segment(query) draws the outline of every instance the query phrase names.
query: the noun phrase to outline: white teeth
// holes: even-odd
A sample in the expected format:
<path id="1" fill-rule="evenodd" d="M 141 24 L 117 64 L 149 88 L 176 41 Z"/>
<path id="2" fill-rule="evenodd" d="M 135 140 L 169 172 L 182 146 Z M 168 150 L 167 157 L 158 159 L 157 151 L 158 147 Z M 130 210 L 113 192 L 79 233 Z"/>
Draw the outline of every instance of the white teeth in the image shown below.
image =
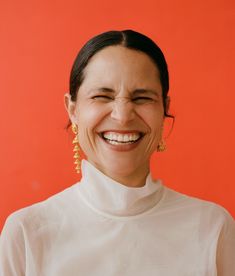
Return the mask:
<path id="1" fill-rule="evenodd" d="M 117 140 L 119 142 L 125 141 L 124 140 L 123 138 L 125 137 L 121 135 L 118 135 Z"/>
<path id="2" fill-rule="evenodd" d="M 111 144 L 126 143 L 134 142 L 140 138 L 140 133 L 121 134 L 120 133 L 106 132 L 108 133 L 103 133 L 103 137 L 111 143 Z"/>
<path id="3" fill-rule="evenodd" d="M 115 141 L 109 140 L 109 143 L 115 145 L 119 144 L 119 143 Z"/>
<path id="4" fill-rule="evenodd" d="M 116 137 L 119 137 L 115 134 L 112 134 L 108 137 L 104 137 L 110 140 L 116 140 L 116 142 L 118 138 Z"/>
<path id="5" fill-rule="evenodd" d="M 125 133 L 123 140 L 125 141 L 123 142 L 128 142 L 129 140 L 128 134 L 127 136 Z"/>
<path id="6" fill-rule="evenodd" d="M 109 143 L 113 145 L 117 145 L 130 144 L 131 144 L 135 142 L 119 142 L 111 140 L 107 140 L 108 142 Z"/>

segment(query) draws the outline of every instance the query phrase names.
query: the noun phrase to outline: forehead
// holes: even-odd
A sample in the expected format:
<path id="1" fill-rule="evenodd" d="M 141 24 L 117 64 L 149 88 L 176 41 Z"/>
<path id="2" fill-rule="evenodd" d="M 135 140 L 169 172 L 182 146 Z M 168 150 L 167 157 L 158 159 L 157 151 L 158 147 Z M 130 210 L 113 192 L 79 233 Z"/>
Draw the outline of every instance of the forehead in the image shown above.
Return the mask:
<path id="1" fill-rule="evenodd" d="M 119 45 L 117 46 L 109 46 L 101 50 L 92 57 L 89 62 L 84 71 L 84 81 L 106 82 L 117 81 L 127 82 L 131 83 L 140 84 L 146 82 L 159 82 L 159 72 L 157 67 L 149 56 L 143 52 L 131 49 Z"/>

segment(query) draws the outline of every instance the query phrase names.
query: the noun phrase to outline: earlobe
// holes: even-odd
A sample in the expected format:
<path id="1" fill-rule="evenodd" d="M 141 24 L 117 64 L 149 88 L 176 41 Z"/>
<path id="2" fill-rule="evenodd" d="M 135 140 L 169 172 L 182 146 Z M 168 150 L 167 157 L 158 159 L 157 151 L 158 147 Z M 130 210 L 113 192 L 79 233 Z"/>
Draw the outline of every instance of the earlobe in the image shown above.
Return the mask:
<path id="1" fill-rule="evenodd" d="M 67 92 L 64 96 L 64 102 L 66 111 L 67 110 L 69 118 L 70 118 L 71 122 L 74 122 L 75 114 L 75 102 L 71 100 L 71 95 L 68 93 Z"/>

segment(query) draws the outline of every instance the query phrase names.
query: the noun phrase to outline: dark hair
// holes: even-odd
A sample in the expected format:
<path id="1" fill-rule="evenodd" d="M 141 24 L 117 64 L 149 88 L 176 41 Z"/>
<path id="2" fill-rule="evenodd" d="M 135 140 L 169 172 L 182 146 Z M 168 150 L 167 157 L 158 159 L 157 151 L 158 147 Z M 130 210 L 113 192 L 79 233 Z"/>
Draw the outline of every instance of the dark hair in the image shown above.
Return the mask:
<path id="1" fill-rule="evenodd" d="M 135 31 L 131 30 L 124 30 L 122 31 L 110 31 L 102 33 L 90 39 L 82 48 L 78 54 L 75 60 L 71 71 L 70 78 L 70 93 L 72 101 L 76 101 L 77 92 L 84 79 L 84 70 L 92 56 L 93 56 L 99 51 L 108 46 L 121 45 L 124 47 L 143 52 L 149 56 L 155 64 L 158 69 L 160 74 L 160 78 L 162 89 L 163 102 L 164 110 L 164 116 L 174 118 L 172 115 L 168 114 L 167 101 L 167 96 L 169 88 L 169 77 L 167 65 L 165 58 L 161 50 L 151 39 L 144 35 Z"/>

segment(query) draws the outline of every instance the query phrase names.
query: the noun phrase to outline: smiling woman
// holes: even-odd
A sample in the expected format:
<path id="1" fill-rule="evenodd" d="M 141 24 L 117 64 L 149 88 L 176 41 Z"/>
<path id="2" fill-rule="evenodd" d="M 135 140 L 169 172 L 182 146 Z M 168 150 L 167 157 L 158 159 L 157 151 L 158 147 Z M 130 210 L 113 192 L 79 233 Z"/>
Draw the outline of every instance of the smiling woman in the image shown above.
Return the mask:
<path id="1" fill-rule="evenodd" d="M 81 164 L 82 180 L 71 187 L 47 200 L 16 212 L 9 217 L 2 232 L 0 247 L 0 275 L 57 275 L 149 275 L 173 276 L 171 275 L 230 276 L 235 275 L 235 223 L 228 212 L 216 204 L 187 196 L 176 192 L 164 186 L 161 180 L 154 181 L 151 177 L 149 166 L 150 158 L 154 151 L 164 151 L 165 147 L 163 136 L 164 119 L 169 116 L 168 75 L 167 65 L 163 53 L 151 39 L 137 32 L 129 30 L 106 32 L 93 38 L 82 48 L 74 62 L 70 79 L 70 93 L 65 94 L 65 104 L 75 136 L 74 141 L 75 146 L 76 170 L 80 171 L 79 145 L 87 157 Z"/>
<path id="2" fill-rule="evenodd" d="M 79 134 L 79 143 L 86 155 L 89 162 L 108 176 L 119 182 L 128 186 L 143 186 L 147 175 L 149 171 L 149 161 L 150 157 L 161 141 L 164 117 L 164 112 L 161 83 L 159 76 L 159 70 L 149 56 L 142 52 L 126 48 L 120 45 L 106 47 L 91 58 L 84 72 L 84 79 L 78 90 L 76 101 L 71 100 L 70 94 L 66 94 L 66 104 L 71 121 L 78 126 Z"/>

